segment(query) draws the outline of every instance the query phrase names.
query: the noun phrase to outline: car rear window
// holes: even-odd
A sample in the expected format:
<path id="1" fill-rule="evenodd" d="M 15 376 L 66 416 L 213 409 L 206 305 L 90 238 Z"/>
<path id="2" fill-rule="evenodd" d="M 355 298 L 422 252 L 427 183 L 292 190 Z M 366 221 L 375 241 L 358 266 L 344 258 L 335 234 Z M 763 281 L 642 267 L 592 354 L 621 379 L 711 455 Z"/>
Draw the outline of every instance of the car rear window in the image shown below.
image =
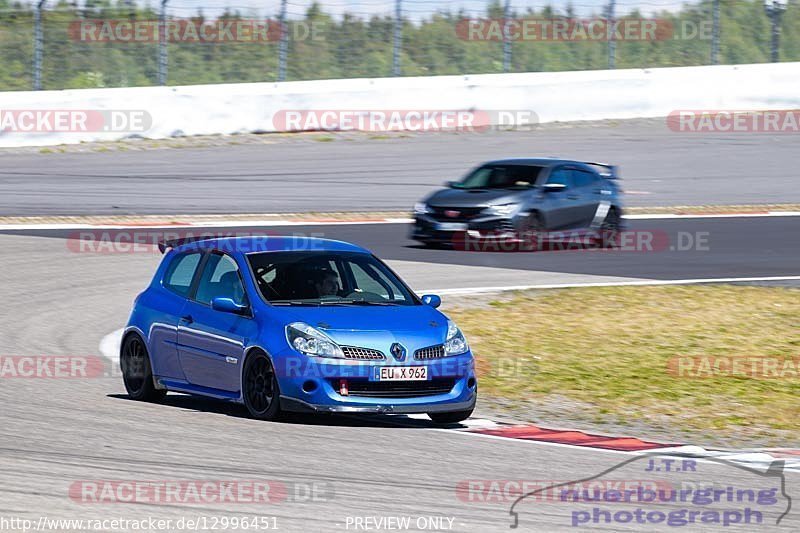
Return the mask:
<path id="1" fill-rule="evenodd" d="M 189 292 L 194 275 L 202 254 L 199 252 L 186 252 L 178 255 L 172 260 L 164 277 L 163 285 L 168 289 L 182 296 L 187 296 Z"/>

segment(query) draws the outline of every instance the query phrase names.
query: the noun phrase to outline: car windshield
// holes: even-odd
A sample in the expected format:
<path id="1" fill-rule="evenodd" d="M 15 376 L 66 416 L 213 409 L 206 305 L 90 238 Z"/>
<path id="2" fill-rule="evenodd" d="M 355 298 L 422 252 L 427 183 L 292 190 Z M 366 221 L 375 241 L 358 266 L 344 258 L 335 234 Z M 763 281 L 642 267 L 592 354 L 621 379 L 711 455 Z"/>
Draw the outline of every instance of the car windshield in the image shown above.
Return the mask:
<path id="1" fill-rule="evenodd" d="M 317 306 L 328 305 L 354 306 L 365 305 L 418 305 L 419 301 L 398 277 L 378 259 L 368 253 L 318 251 L 298 251 L 294 252 L 268 252 L 252 254 L 248 257 L 258 287 L 264 298 L 273 305 L 313 305 Z"/>
<path id="2" fill-rule="evenodd" d="M 542 168 L 538 166 L 522 165 L 491 164 L 482 166 L 474 170 L 462 181 L 454 184 L 454 188 L 467 189 L 523 189 L 533 187 Z"/>

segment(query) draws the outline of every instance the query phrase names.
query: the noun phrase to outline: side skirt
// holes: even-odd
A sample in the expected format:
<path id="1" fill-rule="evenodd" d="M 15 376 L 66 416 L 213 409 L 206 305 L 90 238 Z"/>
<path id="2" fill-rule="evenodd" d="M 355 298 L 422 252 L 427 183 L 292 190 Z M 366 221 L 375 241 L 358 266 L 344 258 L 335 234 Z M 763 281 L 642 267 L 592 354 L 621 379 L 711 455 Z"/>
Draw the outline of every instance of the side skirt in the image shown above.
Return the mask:
<path id="1" fill-rule="evenodd" d="M 157 378 L 157 383 L 161 386 L 171 391 L 204 396 L 229 401 L 240 402 L 241 395 L 239 391 L 234 392 L 191 384 L 185 381 L 173 380 L 162 378 Z"/>

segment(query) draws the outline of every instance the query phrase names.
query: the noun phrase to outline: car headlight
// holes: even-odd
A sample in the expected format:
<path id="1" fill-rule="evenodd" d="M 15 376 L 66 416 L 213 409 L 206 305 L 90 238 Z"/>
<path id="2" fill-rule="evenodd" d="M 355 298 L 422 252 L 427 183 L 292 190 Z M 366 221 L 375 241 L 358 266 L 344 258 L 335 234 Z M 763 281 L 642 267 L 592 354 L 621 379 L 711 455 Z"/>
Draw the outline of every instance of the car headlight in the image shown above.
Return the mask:
<path id="1" fill-rule="evenodd" d="M 426 204 L 422 202 L 419 202 L 414 205 L 414 214 L 426 214 L 430 212 L 430 210 Z"/>
<path id="2" fill-rule="evenodd" d="M 329 337 L 324 333 L 303 322 L 295 322 L 286 326 L 286 337 L 290 346 L 299 352 L 309 356 L 313 356 L 335 358 L 343 358 L 344 355 L 341 348 Z"/>
<path id="3" fill-rule="evenodd" d="M 510 203 L 506 204 L 490 206 L 484 211 L 488 214 L 503 216 L 507 216 L 513 214 L 519 209 L 520 205 L 519 203 Z"/>
<path id="4" fill-rule="evenodd" d="M 445 355 L 450 356 L 463 354 L 468 351 L 469 348 L 466 339 L 454 322 L 448 320 L 448 326 L 447 337 L 444 345 L 445 349 Z"/>

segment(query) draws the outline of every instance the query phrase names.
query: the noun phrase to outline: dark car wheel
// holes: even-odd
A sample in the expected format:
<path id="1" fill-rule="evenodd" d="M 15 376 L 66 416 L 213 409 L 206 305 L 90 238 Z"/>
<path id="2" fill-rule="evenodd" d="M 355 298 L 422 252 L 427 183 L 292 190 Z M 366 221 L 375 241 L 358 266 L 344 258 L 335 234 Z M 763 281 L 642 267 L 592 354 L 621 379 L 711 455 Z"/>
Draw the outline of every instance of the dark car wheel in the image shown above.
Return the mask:
<path id="1" fill-rule="evenodd" d="M 473 409 L 468 409 L 470 410 L 462 411 L 445 412 L 427 413 L 431 420 L 440 424 L 451 424 L 460 422 L 469 418 L 473 414 Z"/>
<path id="2" fill-rule="evenodd" d="M 539 212 L 532 212 L 526 217 L 521 222 L 518 233 L 518 239 L 525 245 L 524 249 L 531 250 L 537 250 L 541 249 L 541 241 L 544 230 L 544 222 Z"/>
<path id="3" fill-rule="evenodd" d="M 155 402 L 163 400 L 168 391 L 161 389 L 155 389 L 150 362 L 146 347 L 143 340 L 137 335 L 133 334 L 128 336 L 123 343 L 120 354 L 120 363 L 124 384 L 130 397 L 135 400 Z"/>
<path id="4" fill-rule="evenodd" d="M 618 210 L 612 207 L 607 214 L 605 219 L 599 230 L 599 236 L 597 240 L 598 245 L 605 248 L 613 248 L 619 246 L 619 236 L 622 225 L 622 220 Z"/>
<path id="5" fill-rule="evenodd" d="M 276 375 L 271 360 L 262 352 L 255 352 L 247 358 L 243 374 L 243 398 L 250 415 L 254 418 L 262 420 L 276 420 L 280 415 L 280 391 Z"/>

